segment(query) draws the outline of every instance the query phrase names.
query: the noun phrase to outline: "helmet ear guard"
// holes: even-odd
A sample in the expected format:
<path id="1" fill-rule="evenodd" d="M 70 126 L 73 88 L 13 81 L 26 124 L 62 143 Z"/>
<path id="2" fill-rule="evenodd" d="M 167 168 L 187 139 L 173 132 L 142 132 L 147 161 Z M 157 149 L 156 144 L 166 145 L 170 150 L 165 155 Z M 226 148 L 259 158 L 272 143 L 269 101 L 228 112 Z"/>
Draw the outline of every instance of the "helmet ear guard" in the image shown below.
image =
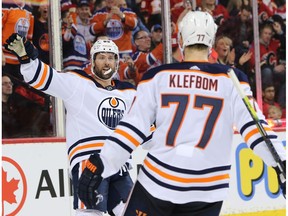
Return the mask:
<path id="1" fill-rule="evenodd" d="M 96 54 L 102 52 L 107 52 L 115 54 L 116 61 L 115 74 L 118 70 L 119 64 L 119 51 L 117 45 L 111 40 L 97 40 L 93 45 L 91 48 L 90 52 L 91 60 L 91 65 L 92 65 L 91 69 L 94 74 L 95 74 L 94 68 L 95 66 L 95 62 L 94 62 Z"/>
<path id="2" fill-rule="evenodd" d="M 200 11 L 189 11 L 183 18 L 180 23 L 179 26 L 180 33 L 182 37 L 183 43 L 183 48 L 190 45 L 197 44 L 203 44 L 211 48 L 213 46 L 215 35 L 217 30 L 217 26 L 215 23 L 213 18 L 209 13 Z"/>

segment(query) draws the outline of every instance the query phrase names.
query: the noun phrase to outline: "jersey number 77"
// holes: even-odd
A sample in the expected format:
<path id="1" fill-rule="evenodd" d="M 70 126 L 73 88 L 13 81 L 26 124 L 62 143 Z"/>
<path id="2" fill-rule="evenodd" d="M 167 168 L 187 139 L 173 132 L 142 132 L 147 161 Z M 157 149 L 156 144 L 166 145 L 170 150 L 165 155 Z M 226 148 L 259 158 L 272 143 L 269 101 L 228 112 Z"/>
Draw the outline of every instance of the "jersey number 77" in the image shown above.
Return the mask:
<path id="1" fill-rule="evenodd" d="M 171 122 L 166 138 L 166 145 L 171 146 L 175 146 L 175 141 L 178 133 L 180 129 L 186 114 L 187 109 L 191 108 L 194 109 L 198 109 L 202 110 L 206 107 L 210 108 L 210 113 L 209 111 L 207 118 L 206 116 L 206 121 L 202 130 L 202 134 L 199 141 L 196 146 L 197 147 L 203 149 L 207 146 L 212 135 L 214 130 L 213 130 L 216 123 L 221 113 L 222 108 L 223 104 L 223 98 L 208 97 L 203 95 L 194 95 L 194 105 L 190 107 L 189 103 L 190 99 L 190 94 L 162 94 L 161 97 L 162 104 L 162 108 L 170 108 L 170 104 L 177 104 L 176 109 L 174 113 L 174 117 Z"/>

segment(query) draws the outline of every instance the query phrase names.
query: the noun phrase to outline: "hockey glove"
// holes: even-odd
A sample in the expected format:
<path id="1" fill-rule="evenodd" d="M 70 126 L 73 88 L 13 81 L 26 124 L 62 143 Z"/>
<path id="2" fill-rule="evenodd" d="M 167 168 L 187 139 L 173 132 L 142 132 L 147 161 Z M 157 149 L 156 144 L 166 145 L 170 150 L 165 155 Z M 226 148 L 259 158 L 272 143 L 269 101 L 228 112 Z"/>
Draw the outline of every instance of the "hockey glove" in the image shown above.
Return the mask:
<path id="1" fill-rule="evenodd" d="M 24 37 L 16 33 L 14 33 L 6 40 L 6 44 L 4 44 L 5 49 L 6 49 L 13 52 L 17 57 L 20 63 L 22 64 L 29 63 L 31 58 L 32 60 L 36 59 L 38 56 L 38 51 L 31 42 Z"/>
<path id="2" fill-rule="evenodd" d="M 103 164 L 98 153 L 95 153 L 90 156 L 86 163 L 86 168 L 84 169 L 82 174 L 79 180 L 78 187 L 78 195 L 79 199 L 83 202 L 87 209 L 94 209 L 98 203 L 102 201 L 103 199 L 102 195 L 97 193 L 97 189 L 99 186 L 103 178 L 101 176 L 102 173 L 104 168 Z"/>
<path id="3" fill-rule="evenodd" d="M 286 176 L 284 176 L 283 172 L 280 170 L 278 166 L 277 167 L 273 167 L 275 170 L 277 174 L 279 185 L 282 191 L 282 193 L 285 199 L 286 199 Z M 286 161 L 287 160 L 283 161 L 284 167 L 285 172 L 286 170 Z"/>

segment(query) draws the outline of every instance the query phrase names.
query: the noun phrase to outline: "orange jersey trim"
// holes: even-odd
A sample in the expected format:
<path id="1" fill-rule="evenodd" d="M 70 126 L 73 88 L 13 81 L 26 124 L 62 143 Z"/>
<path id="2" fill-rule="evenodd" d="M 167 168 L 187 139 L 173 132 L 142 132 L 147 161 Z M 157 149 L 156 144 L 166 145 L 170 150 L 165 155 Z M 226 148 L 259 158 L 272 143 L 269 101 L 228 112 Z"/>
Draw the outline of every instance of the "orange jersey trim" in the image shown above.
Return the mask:
<path id="1" fill-rule="evenodd" d="M 139 142 L 133 137 L 126 132 L 120 129 L 116 129 L 115 132 L 116 133 L 117 133 L 125 137 L 126 138 L 136 146 L 136 147 L 140 145 L 140 142 Z"/>
<path id="2" fill-rule="evenodd" d="M 103 147 L 104 145 L 104 143 L 92 143 L 90 144 L 85 145 L 83 146 L 79 146 L 73 149 L 68 156 L 69 157 L 69 161 L 75 153 L 76 152 L 80 150 L 91 148 L 99 147 Z"/>
<path id="3" fill-rule="evenodd" d="M 44 65 L 44 70 L 41 78 L 38 84 L 34 85 L 33 87 L 37 89 L 38 88 L 43 84 L 47 76 L 49 66 L 45 64 Z"/>
<path id="4" fill-rule="evenodd" d="M 230 178 L 229 174 L 223 174 L 210 177 L 196 178 L 185 178 L 176 176 L 166 173 L 155 167 L 145 159 L 144 162 L 144 163 L 148 168 L 162 177 L 166 178 L 166 179 L 182 183 L 204 183 L 217 181 L 221 180 L 228 179 Z"/>
<path id="5" fill-rule="evenodd" d="M 248 140 L 254 135 L 258 133 L 259 133 L 259 132 L 258 128 L 256 128 L 252 130 L 248 133 L 247 134 L 244 138 L 245 142 L 248 143 Z M 264 127 L 265 131 L 272 131 L 271 128 L 267 127 Z"/>

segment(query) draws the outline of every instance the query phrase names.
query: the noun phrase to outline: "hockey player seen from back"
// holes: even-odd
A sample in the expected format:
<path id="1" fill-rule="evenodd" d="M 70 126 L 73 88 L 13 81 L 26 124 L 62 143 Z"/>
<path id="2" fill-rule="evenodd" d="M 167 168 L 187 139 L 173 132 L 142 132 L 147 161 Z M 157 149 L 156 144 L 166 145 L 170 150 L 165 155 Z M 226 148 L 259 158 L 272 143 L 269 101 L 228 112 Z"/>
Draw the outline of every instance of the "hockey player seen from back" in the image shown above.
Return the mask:
<path id="1" fill-rule="evenodd" d="M 31 86 L 48 94 L 62 99 L 66 110 L 66 133 L 67 151 L 70 164 L 74 195 L 74 209 L 76 209 L 76 216 L 94 216 L 103 215 L 104 212 L 108 212 L 114 215 L 121 215 L 133 184 L 128 171 L 129 167 L 129 163 L 123 162 L 122 167 L 110 177 L 102 181 L 97 194 L 98 203 L 89 204 L 81 202 L 78 197 L 78 182 L 87 160 L 92 153 L 99 153 L 103 146 L 105 140 L 113 131 L 123 116 L 127 111 L 131 105 L 136 91 L 132 84 L 112 79 L 117 72 L 119 64 L 119 57 L 118 48 L 112 40 L 100 40 L 96 41 L 91 49 L 91 63 L 92 75 L 88 76 L 84 71 L 77 71 L 60 73 L 42 62 L 37 58 L 37 51 L 31 43 L 24 38 L 17 34 L 12 34 L 5 44 L 6 49 L 10 50 L 16 54 L 21 64 L 21 72 L 25 79 Z"/>
<path id="2" fill-rule="evenodd" d="M 252 118 L 241 99 L 237 90 L 227 73 L 229 67 L 225 65 L 207 63 L 209 50 L 212 46 L 217 27 L 211 15 L 206 12 L 190 11 L 185 16 L 179 26 L 184 54 L 184 62 L 164 65 L 151 69 L 144 75 L 137 88 L 136 97 L 130 109 L 120 122 L 111 136 L 107 138 L 100 154 L 91 154 L 88 165 L 84 170 L 79 182 L 79 198 L 87 205 L 95 205 L 99 199 L 97 197 L 97 188 L 102 178 L 106 178 L 116 173 L 122 164 L 129 158 L 131 153 L 141 144 L 150 133 L 150 125 L 155 122 L 156 128 L 151 141 L 149 150 L 132 191 L 125 210 L 124 216 L 146 215 L 151 216 L 216 216 L 220 213 L 223 201 L 227 196 L 229 186 L 232 148 L 233 125 L 235 125 L 249 147 L 269 166 L 276 167 L 276 163 L 268 149 Z M 281 159 L 285 164 L 286 158 L 285 149 L 275 133 L 269 127 L 257 104 L 253 104 L 266 131 Z M 234 69 L 246 94 L 252 96 L 247 78 L 242 71 Z M 283 194 L 286 194 L 285 177 L 280 183 Z M 276 171 L 278 176 L 284 174 L 277 166 Z"/>

